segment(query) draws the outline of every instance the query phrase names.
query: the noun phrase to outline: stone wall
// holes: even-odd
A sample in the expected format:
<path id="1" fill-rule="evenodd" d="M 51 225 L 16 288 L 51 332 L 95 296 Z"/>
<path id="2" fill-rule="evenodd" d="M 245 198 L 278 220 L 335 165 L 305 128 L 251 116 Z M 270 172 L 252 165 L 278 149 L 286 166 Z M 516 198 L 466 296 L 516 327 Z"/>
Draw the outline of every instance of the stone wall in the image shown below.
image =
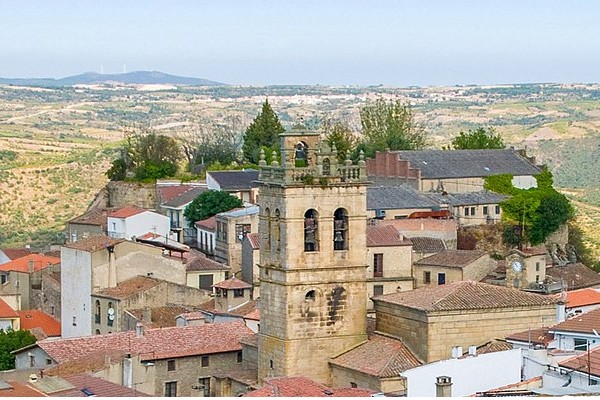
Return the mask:
<path id="1" fill-rule="evenodd" d="M 42 276 L 42 293 L 43 291 L 42 299 L 41 310 L 47 314 L 52 316 L 60 321 L 61 319 L 61 292 L 60 271 L 56 273 L 51 273 L 45 272 Z"/>
<path id="2" fill-rule="evenodd" d="M 112 182 L 112 181 L 107 184 L 108 196 L 108 207 L 120 207 L 128 205 L 134 205 L 148 209 L 157 209 L 157 200 L 155 184 L 124 182 Z"/>

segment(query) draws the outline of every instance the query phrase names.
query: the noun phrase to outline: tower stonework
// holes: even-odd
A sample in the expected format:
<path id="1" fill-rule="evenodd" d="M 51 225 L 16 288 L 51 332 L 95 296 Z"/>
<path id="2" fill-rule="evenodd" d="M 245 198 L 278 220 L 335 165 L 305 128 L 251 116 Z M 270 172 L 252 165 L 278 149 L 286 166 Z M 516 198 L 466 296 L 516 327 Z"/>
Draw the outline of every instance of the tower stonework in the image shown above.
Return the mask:
<path id="1" fill-rule="evenodd" d="M 280 135 L 281 146 L 280 163 L 275 160 L 268 165 L 261 154 L 259 182 L 260 232 L 260 300 L 261 322 L 258 335 L 258 381 L 271 376 L 305 376 L 325 384 L 331 384 L 330 358 L 366 340 L 366 194 L 367 182 L 366 167 L 362 156 L 357 166 L 347 159 L 343 164 L 338 162 L 335 147 L 330 149 L 316 132 L 288 132 Z"/>

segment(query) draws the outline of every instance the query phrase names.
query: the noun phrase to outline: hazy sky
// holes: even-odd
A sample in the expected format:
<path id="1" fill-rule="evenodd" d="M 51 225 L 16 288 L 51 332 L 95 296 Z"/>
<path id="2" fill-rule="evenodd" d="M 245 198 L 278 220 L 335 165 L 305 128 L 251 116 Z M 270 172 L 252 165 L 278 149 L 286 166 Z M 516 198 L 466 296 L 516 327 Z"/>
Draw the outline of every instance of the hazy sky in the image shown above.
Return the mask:
<path id="1" fill-rule="evenodd" d="M 142 0 L 134 1 L 0 0 L 0 77 L 63 77 L 89 71 L 112 73 L 139 70 L 155 70 L 180 75 L 204 78 L 234 84 L 320 84 L 409 86 L 538 82 L 600 82 L 600 1 L 456 0 L 369 1 L 339 0 L 297 1 L 293 0 L 261 1 Z"/>

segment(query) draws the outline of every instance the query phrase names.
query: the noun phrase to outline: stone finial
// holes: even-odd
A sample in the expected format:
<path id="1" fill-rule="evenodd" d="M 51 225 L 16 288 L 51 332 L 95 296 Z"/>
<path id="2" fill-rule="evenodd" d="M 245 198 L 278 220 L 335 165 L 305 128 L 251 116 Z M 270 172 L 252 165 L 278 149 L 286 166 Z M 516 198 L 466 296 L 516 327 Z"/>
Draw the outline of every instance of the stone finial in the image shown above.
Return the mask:
<path id="1" fill-rule="evenodd" d="M 347 152 L 346 154 L 346 158 L 344 163 L 347 167 L 348 166 L 352 165 L 352 160 L 350 158 L 350 152 Z"/>
<path id="2" fill-rule="evenodd" d="M 265 154 L 264 149 L 261 148 L 260 151 L 260 156 L 259 163 L 257 163 L 261 166 L 266 166 Z"/>
<path id="3" fill-rule="evenodd" d="M 271 166 L 279 166 L 279 164 L 277 160 L 277 152 L 275 151 L 272 152 L 272 157 Z"/>
<path id="4" fill-rule="evenodd" d="M 331 152 L 337 156 L 337 148 L 335 144 L 336 143 L 333 143 L 331 148 Z"/>
<path id="5" fill-rule="evenodd" d="M 365 165 L 366 164 L 365 161 L 364 151 L 362 150 L 360 150 L 359 154 L 359 158 L 358 165 L 361 166 Z"/>

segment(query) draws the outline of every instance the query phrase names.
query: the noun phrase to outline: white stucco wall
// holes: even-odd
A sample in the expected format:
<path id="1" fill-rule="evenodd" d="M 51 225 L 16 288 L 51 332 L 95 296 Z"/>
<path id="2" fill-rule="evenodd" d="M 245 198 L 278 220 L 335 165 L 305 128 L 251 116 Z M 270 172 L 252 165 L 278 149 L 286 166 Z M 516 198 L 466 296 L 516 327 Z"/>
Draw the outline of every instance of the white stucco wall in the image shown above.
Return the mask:
<path id="1" fill-rule="evenodd" d="M 497 352 L 459 359 L 451 359 L 428 364 L 406 371 L 400 375 L 407 378 L 407 397 L 436 397 L 436 376 L 449 376 L 452 380 L 452 396 L 467 396 L 479 392 L 489 390 L 521 381 L 521 349 L 513 349 L 507 351 Z"/>
<path id="2" fill-rule="evenodd" d="M 164 215 L 149 211 L 140 213 L 124 219 L 108 217 L 108 228 L 109 232 L 116 232 L 113 236 L 130 240 L 132 236 L 139 237 L 149 232 L 157 234 L 164 237 L 168 237 L 170 230 L 170 218 Z"/>
<path id="3" fill-rule="evenodd" d="M 91 297 L 90 299 L 92 281 L 91 270 L 91 253 L 65 247 L 61 247 L 61 325 L 63 338 L 90 335 L 92 331 L 90 314 L 91 306 Z M 73 317 L 76 318 L 74 326 Z"/>
<path id="4" fill-rule="evenodd" d="M 537 181 L 534 176 L 529 175 L 527 176 L 514 176 L 511 182 L 512 182 L 513 186 L 517 188 L 522 189 L 537 188 Z"/>

